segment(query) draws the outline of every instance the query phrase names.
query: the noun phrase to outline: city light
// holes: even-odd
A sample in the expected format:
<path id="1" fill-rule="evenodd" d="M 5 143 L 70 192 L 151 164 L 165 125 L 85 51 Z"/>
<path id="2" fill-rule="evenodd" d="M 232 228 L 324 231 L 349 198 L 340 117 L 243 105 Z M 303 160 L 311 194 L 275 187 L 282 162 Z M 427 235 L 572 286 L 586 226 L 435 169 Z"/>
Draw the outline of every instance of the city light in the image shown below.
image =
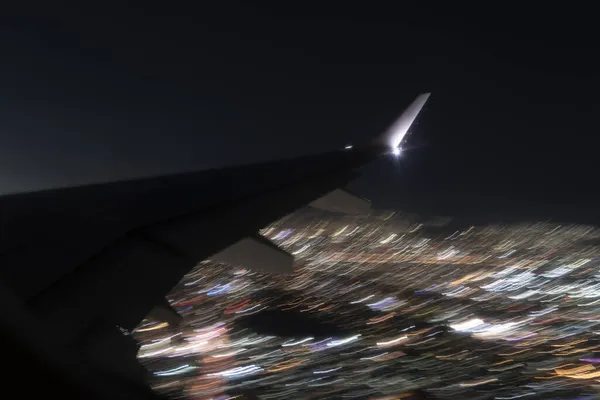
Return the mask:
<path id="1" fill-rule="evenodd" d="M 133 334 L 140 343 L 138 358 L 151 371 L 151 386 L 159 393 L 196 398 L 231 398 L 251 391 L 266 399 L 309 398 L 419 398 L 424 392 L 435 398 L 585 398 L 593 393 L 599 374 L 600 330 L 600 247 L 600 230 L 587 226 L 561 226 L 549 223 L 475 226 L 449 229 L 427 229 L 440 223 L 407 214 L 374 211 L 370 215 L 340 216 L 306 208 L 263 229 L 265 236 L 295 256 L 295 268 L 289 275 L 270 275 L 214 262 L 203 262 L 180 282 L 167 299 L 183 318 L 181 325 L 173 326 L 161 321 L 144 320 Z"/>

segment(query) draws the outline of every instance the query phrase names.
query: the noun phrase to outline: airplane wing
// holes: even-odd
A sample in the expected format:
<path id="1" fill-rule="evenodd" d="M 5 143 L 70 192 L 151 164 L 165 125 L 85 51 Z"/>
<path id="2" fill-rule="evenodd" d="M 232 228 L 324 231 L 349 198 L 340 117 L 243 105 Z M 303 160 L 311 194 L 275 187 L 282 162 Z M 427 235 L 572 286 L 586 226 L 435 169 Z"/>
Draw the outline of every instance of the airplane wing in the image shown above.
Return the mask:
<path id="1" fill-rule="evenodd" d="M 0 259 L 2 282 L 0 297 L 11 311 L 0 316 L 1 323 L 17 359 L 24 359 L 55 377 L 48 386 L 64 383 L 60 390 L 92 393 L 100 398 L 141 398 L 152 395 L 144 388 L 144 372 L 135 360 L 137 345 L 128 334 L 154 309 L 167 318 L 177 318 L 163 298 L 198 262 L 208 258 L 279 272 L 292 268 L 293 257 L 258 235 L 258 231 L 274 221 L 306 205 L 338 212 L 362 213 L 368 208 L 368 202 L 340 189 L 357 176 L 359 167 L 396 149 L 430 94 L 424 93 L 413 102 L 388 131 L 369 143 L 324 154 L 269 163 L 110 183 L 58 189 L 0 197 Z"/>

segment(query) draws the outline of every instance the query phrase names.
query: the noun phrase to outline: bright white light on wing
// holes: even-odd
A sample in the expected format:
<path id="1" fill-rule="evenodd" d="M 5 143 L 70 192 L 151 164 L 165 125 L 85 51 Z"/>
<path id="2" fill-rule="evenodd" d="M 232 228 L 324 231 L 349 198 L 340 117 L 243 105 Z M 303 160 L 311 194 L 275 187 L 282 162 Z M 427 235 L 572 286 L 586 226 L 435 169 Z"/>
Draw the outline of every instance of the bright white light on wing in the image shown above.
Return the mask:
<path id="1" fill-rule="evenodd" d="M 393 154 L 397 155 L 396 150 L 399 146 L 406 135 L 409 129 L 429 97 L 431 93 L 426 93 L 418 96 L 413 102 L 394 123 L 388 130 L 385 135 L 386 140 L 388 145 L 391 147 Z"/>

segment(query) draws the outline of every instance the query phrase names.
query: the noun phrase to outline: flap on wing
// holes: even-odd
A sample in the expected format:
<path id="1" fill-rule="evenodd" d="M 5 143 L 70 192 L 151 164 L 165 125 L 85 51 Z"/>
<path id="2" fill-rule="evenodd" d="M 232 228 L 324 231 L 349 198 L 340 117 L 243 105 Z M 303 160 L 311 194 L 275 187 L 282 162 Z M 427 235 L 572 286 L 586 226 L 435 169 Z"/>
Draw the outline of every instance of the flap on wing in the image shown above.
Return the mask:
<path id="1" fill-rule="evenodd" d="M 176 326 L 180 324 L 182 320 L 181 316 L 176 310 L 171 307 L 169 303 L 166 300 L 160 304 L 156 305 L 147 316 L 155 321 L 166 322 L 171 326 Z"/>
<path id="2" fill-rule="evenodd" d="M 275 273 L 283 273 L 291 271 L 293 266 L 294 257 L 271 242 L 267 239 L 257 234 L 256 236 L 248 237 L 241 240 L 211 257 L 212 260 L 221 262 L 254 270 Z"/>
<path id="3" fill-rule="evenodd" d="M 326 211 L 348 214 L 367 214 L 370 210 L 370 202 L 366 199 L 355 195 L 343 189 L 336 189 L 331 192 L 309 204 L 314 208 Z"/>

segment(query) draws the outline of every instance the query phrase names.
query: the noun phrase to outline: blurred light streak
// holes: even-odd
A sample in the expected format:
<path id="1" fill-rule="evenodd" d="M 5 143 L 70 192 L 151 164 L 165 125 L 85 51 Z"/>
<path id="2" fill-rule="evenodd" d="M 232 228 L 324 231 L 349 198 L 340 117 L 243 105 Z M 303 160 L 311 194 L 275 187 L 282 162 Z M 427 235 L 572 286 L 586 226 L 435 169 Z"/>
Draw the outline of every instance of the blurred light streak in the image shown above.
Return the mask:
<path id="1" fill-rule="evenodd" d="M 145 328 L 138 328 L 134 331 L 137 332 L 145 332 L 152 331 L 164 328 L 169 326 L 170 325 L 166 322 L 162 322 L 164 323 L 158 323 L 160 324 L 151 327 Z"/>
<path id="2" fill-rule="evenodd" d="M 294 342 L 287 342 L 282 344 L 282 347 L 286 347 L 293 346 L 311 341 L 315 338 L 312 337 L 307 337 L 309 338 L 302 339 L 298 341 Z"/>
<path id="3" fill-rule="evenodd" d="M 254 374 L 263 371 L 263 369 L 254 365 L 247 365 L 249 366 L 238 367 L 231 369 L 212 374 L 208 374 L 208 376 L 236 377 L 239 377 Z"/>
<path id="4" fill-rule="evenodd" d="M 451 328 L 457 331 L 462 332 L 469 332 L 474 328 L 480 326 L 484 324 L 484 321 L 478 318 L 474 318 L 457 324 L 450 325 Z"/>
<path id="5" fill-rule="evenodd" d="M 526 393 L 510 396 L 506 397 L 502 396 L 498 396 L 494 397 L 494 399 L 501 400 L 508 400 L 515 399 L 538 394 L 535 392 L 526 392 Z"/>
<path id="6" fill-rule="evenodd" d="M 359 340 L 360 334 L 345 338 L 346 339 L 333 340 L 328 343 L 327 342 L 327 347 L 332 347 L 344 345 L 355 341 Z"/>
<path id="7" fill-rule="evenodd" d="M 147 358 L 154 357 L 159 355 L 164 354 L 174 349 L 172 348 L 174 347 L 167 347 L 167 348 L 159 350 L 152 352 L 142 352 L 138 353 L 137 357 L 142 358 Z"/>
<path id="8" fill-rule="evenodd" d="M 191 366 L 187 364 L 176 368 L 169 370 L 154 372 L 154 375 L 161 376 L 170 376 L 177 375 L 189 372 L 197 368 L 192 366 Z"/>
<path id="9" fill-rule="evenodd" d="M 313 371 L 313 374 L 326 374 L 332 372 L 337 371 L 343 368 L 341 366 L 339 367 L 327 370 L 315 371 Z"/>
<path id="10" fill-rule="evenodd" d="M 402 336 L 388 341 L 380 342 L 376 342 L 377 346 L 381 347 L 385 347 L 396 344 L 400 342 L 408 339 L 408 337 L 406 336 Z"/>
<path id="11" fill-rule="evenodd" d="M 489 383 L 498 381 L 498 379 L 496 378 L 491 378 L 489 379 L 466 383 L 460 383 L 459 385 L 462 387 L 470 387 L 483 385 Z"/>

